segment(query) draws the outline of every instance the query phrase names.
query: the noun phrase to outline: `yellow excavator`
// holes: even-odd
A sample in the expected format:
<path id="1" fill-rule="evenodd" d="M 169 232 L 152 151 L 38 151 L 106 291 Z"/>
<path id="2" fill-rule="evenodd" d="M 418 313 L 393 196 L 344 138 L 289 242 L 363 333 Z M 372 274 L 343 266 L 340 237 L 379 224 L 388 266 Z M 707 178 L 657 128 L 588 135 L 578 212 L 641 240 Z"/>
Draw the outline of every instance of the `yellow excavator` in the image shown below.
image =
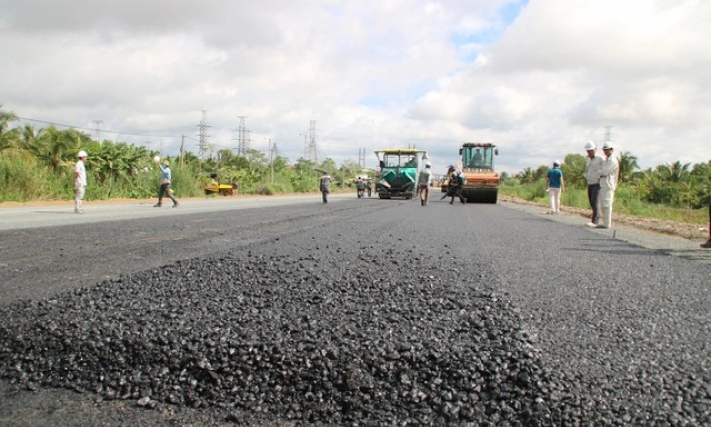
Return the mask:
<path id="1" fill-rule="evenodd" d="M 465 143 L 460 148 L 459 153 L 461 157 L 462 173 L 465 178 L 461 191 L 462 196 L 472 203 L 490 203 L 495 204 L 497 200 L 500 178 L 494 167 L 494 156 L 498 155 L 498 148 L 494 145 L 490 143 Z"/>

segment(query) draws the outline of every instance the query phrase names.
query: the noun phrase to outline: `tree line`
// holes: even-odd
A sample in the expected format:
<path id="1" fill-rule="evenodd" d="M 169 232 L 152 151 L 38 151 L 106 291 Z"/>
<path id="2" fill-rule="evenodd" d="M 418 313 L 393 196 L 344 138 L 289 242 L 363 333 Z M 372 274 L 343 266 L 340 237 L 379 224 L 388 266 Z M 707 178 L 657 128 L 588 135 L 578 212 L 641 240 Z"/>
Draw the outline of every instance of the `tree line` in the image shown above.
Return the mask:
<path id="1" fill-rule="evenodd" d="M 0 201 L 67 200 L 73 198 L 72 178 L 76 155 L 81 150 L 87 151 L 89 157 L 86 163 L 88 183 L 86 200 L 99 200 L 113 198 L 146 198 L 156 196 L 159 172 L 152 159 L 159 153 L 143 146 L 107 140 L 99 141 L 92 139 L 90 135 L 74 129 L 61 130 L 54 127 L 36 129 L 33 125 L 11 126 L 18 118 L 15 113 L 0 110 Z M 330 157 L 320 162 L 302 158 L 292 164 L 288 158 L 279 156 L 271 161 L 265 154 L 257 150 L 248 150 L 242 155 L 237 155 L 228 149 L 222 149 L 207 158 L 201 158 L 190 151 L 169 159 L 173 175 L 172 187 L 179 197 L 190 197 L 203 195 L 203 186 L 214 178 L 221 183 L 238 183 L 240 193 L 255 194 L 268 194 L 318 191 L 318 181 L 322 171 L 327 171 L 341 185 L 362 172 L 361 164 L 349 159 L 338 166 Z"/>

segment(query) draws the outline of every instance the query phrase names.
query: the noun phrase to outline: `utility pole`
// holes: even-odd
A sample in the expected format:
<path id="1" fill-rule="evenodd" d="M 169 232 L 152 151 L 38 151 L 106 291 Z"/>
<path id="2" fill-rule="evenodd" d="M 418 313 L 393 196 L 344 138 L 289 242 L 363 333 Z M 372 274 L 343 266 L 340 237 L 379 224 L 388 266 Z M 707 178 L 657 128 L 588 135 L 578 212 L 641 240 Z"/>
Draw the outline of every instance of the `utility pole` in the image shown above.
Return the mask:
<path id="1" fill-rule="evenodd" d="M 605 140 L 606 142 L 610 142 L 611 140 L 611 132 L 612 126 L 606 126 L 605 129 Z"/>
<path id="2" fill-rule="evenodd" d="M 202 157 L 206 154 L 209 156 L 211 151 L 209 142 L 208 140 L 209 136 L 208 132 L 209 126 L 207 119 L 207 111 L 202 109 L 202 117 L 199 125 L 199 156 Z"/>
<path id="3" fill-rule="evenodd" d="M 180 154 L 180 167 L 181 171 L 183 169 L 184 161 L 184 153 L 185 139 L 185 135 L 182 135 L 181 141 Z"/>

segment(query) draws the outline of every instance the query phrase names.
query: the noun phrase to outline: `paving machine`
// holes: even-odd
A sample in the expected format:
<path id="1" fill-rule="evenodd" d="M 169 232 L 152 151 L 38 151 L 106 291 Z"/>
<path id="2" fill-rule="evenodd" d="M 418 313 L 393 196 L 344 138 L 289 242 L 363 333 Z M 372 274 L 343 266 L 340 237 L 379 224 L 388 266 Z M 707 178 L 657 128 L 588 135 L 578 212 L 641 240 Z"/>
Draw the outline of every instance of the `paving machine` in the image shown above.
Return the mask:
<path id="1" fill-rule="evenodd" d="M 380 199 L 389 199 L 395 197 L 402 197 L 408 199 L 412 199 L 417 193 L 417 182 L 420 170 L 427 158 L 427 151 L 408 148 L 398 148 L 396 149 L 390 149 L 374 150 L 379 162 L 379 169 L 376 173 L 375 180 L 375 190 Z"/>
<path id="2" fill-rule="evenodd" d="M 490 203 L 495 204 L 497 200 L 500 178 L 494 167 L 494 156 L 498 155 L 498 148 L 494 145 L 490 143 L 464 143 L 459 152 L 461 156 L 462 172 L 465 177 L 465 181 L 462 187 L 461 192 L 462 196 L 466 198 L 468 202 L 479 203 Z"/>

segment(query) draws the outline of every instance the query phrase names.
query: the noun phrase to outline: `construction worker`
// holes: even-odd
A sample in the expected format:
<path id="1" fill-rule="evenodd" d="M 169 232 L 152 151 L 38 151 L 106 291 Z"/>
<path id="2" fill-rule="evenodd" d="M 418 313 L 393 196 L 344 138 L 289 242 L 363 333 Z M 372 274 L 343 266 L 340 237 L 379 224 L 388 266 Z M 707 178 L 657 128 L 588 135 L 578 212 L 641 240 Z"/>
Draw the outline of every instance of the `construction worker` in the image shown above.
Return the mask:
<path id="1" fill-rule="evenodd" d="M 596 145 L 593 141 L 589 141 L 584 147 L 587 153 L 585 171 L 585 176 L 588 187 L 588 197 L 590 205 L 592 209 L 591 221 L 585 225 L 589 227 L 595 227 L 599 224 L 600 188 L 600 178 L 602 166 L 604 161 L 602 157 L 596 155 Z"/>
<path id="2" fill-rule="evenodd" d="M 554 215 L 560 212 L 560 207 L 561 195 L 564 190 L 564 180 L 562 171 L 560 169 L 561 162 L 558 160 L 553 161 L 553 168 L 548 171 L 547 178 L 547 187 L 549 195 L 550 207 L 550 214 Z"/>
<path id="3" fill-rule="evenodd" d="M 322 200 L 324 204 L 328 202 L 328 195 L 330 192 L 330 186 L 332 181 L 332 177 L 328 173 L 327 171 L 323 171 L 323 174 L 320 180 L 319 187 L 322 194 Z"/>
<path id="4" fill-rule="evenodd" d="M 598 224 L 596 228 L 608 229 L 613 225 L 611 224 L 613 202 L 619 174 L 619 160 L 613 155 L 614 147 L 610 140 L 603 144 L 602 149 L 605 157 L 604 158 L 600 178 L 600 196 L 603 220 L 602 224 Z"/>
<path id="5" fill-rule="evenodd" d="M 418 179 L 418 191 L 422 206 L 428 205 L 429 197 L 429 188 L 432 182 L 431 163 L 427 162 L 425 165 L 425 169 L 420 172 Z"/>
<path id="6" fill-rule="evenodd" d="M 450 165 L 447 172 L 448 178 L 448 192 L 441 198 L 452 197 L 450 204 L 453 204 L 455 197 L 459 198 L 461 203 L 464 204 L 466 203 L 466 199 L 461 196 L 461 192 L 462 182 L 463 177 L 460 172 L 456 169 L 454 165 Z"/>

